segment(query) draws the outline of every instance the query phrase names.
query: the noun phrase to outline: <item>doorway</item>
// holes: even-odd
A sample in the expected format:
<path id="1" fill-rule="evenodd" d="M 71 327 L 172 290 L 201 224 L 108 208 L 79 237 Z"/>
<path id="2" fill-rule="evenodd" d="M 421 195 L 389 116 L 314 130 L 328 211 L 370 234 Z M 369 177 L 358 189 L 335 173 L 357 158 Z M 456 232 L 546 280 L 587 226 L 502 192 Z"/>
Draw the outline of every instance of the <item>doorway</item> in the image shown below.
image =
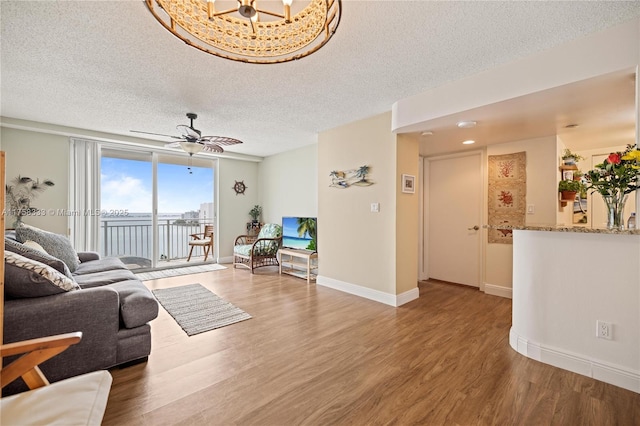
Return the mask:
<path id="1" fill-rule="evenodd" d="M 425 228 L 425 240 L 424 261 L 426 276 L 429 278 L 481 288 L 482 243 L 483 169 L 482 152 L 472 152 L 458 155 L 425 158 L 424 165 L 425 188 L 429 192 L 424 196 Z"/>
<path id="2" fill-rule="evenodd" d="M 215 225 L 216 218 L 214 202 L 214 169 L 212 160 L 186 158 L 181 155 L 152 152 L 128 151 L 111 148 L 101 150 L 100 178 L 100 197 L 101 211 L 99 235 L 99 247 L 102 255 L 119 257 L 131 269 L 143 270 L 168 267 L 184 266 L 190 249 L 189 244 L 192 234 L 202 234 L 205 225 Z M 193 265 L 203 260 L 195 253 L 189 264 Z M 209 259 L 216 259 L 215 252 Z"/>

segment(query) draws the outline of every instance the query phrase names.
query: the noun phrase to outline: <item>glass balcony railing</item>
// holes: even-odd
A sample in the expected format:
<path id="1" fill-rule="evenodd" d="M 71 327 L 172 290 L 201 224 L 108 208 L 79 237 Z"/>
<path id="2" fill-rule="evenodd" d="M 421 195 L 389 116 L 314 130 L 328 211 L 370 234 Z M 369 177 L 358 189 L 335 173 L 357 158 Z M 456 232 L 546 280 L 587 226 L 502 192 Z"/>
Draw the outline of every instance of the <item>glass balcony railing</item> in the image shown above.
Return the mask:
<path id="1" fill-rule="evenodd" d="M 127 218 L 102 219 L 100 224 L 101 246 L 100 252 L 102 256 L 110 256 L 124 258 L 137 258 L 140 264 L 146 266 L 152 266 L 153 250 L 153 228 L 151 219 L 147 217 Z M 203 233 L 205 223 L 210 225 L 211 219 L 195 219 L 159 219 L 157 223 L 158 247 L 158 257 L 155 262 L 184 259 L 188 257 L 190 247 L 188 243 L 192 240 L 191 234 Z M 197 248 L 193 252 L 197 251 L 201 249 Z"/>

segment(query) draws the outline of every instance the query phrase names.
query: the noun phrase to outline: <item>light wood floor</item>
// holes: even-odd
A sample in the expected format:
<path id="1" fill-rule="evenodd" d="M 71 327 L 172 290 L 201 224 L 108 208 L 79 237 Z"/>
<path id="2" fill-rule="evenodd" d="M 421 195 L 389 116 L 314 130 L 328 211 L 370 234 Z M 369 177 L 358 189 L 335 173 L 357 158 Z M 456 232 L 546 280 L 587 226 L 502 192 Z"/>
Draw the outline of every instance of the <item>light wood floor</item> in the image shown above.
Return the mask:
<path id="1" fill-rule="evenodd" d="M 520 425 L 524 424 L 591 425 L 640 425 L 640 395 L 623 389 L 527 359 L 511 349 L 507 341 L 511 320 L 511 300 L 483 294 L 474 289 L 437 282 L 420 283 L 420 300 L 395 308 L 312 284 L 308 286 L 304 280 L 279 275 L 269 267 L 253 276 L 246 270 L 226 270 L 145 282 L 151 288 L 162 288 L 198 282 L 252 315 L 252 319 L 189 338 L 161 307 L 159 318 L 152 322 L 153 347 L 148 363 L 112 370 L 114 381 L 104 419 L 104 425 L 335 425 L 417 424 L 438 425 Z"/>

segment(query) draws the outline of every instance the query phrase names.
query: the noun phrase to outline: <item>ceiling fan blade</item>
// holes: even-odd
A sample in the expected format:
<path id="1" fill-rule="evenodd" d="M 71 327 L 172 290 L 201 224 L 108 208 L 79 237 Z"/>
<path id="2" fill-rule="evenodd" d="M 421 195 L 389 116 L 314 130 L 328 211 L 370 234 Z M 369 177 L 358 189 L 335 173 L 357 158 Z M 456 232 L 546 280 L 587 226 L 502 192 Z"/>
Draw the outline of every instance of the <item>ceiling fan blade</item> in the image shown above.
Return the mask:
<path id="1" fill-rule="evenodd" d="M 189 126 L 185 125 L 179 125 L 175 127 L 184 137 L 188 137 L 196 139 L 199 139 L 201 135 L 199 131 Z"/>
<path id="2" fill-rule="evenodd" d="M 179 148 L 181 147 L 180 143 L 185 141 L 183 140 L 180 141 L 172 142 L 164 145 L 164 147 L 171 148 Z"/>
<path id="3" fill-rule="evenodd" d="M 209 143 L 205 143 L 204 146 L 203 151 L 206 152 L 210 152 L 223 153 L 224 151 L 224 149 L 218 145 L 217 144 Z"/>
<path id="4" fill-rule="evenodd" d="M 180 136 L 169 135 L 156 133 L 141 131 L 134 130 L 130 130 L 130 132 L 137 133 L 152 135 L 168 137 L 176 139 L 182 139 L 182 137 Z"/>
<path id="5" fill-rule="evenodd" d="M 244 143 L 241 141 L 233 138 L 221 136 L 203 136 L 203 137 L 199 139 L 206 142 L 205 143 L 209 142 L 220 145 L 227 145 L 225 146 L 239 144 Z"/>

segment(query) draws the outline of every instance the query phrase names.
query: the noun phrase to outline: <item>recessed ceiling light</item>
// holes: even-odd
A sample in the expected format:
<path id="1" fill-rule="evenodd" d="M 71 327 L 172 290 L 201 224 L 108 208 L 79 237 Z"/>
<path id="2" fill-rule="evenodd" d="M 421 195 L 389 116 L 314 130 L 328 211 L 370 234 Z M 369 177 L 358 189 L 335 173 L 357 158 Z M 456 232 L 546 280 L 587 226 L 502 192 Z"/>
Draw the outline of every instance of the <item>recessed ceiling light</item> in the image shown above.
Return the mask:
<path id="1" fill-rule="evenodd" d="M 433 135 L 433 132 L 431 131 L 425 131 L 421 133 L 421 136 L 429 136 Z"/>
<path id="2" fill-rule="evenodd" d="M 457 126 L 460 128 L 472 128 L 476 126 L 477 122 L 475 121 L 461 121 L 457 123 Z"/>
<path id="3" fill-rule="evenodd" d="M 476 142 L 473 140 L 465 140 L 467 141 L 463 141 L 462 144 L 467 145 L 473 144 Z"/>
<path id="4" fill-rule="evenodd" d="M 566 128 L 575 128 L 579 127 L 579 124 L 571 123 L 573 124 L 569 124 L 564 127 Z"/>

